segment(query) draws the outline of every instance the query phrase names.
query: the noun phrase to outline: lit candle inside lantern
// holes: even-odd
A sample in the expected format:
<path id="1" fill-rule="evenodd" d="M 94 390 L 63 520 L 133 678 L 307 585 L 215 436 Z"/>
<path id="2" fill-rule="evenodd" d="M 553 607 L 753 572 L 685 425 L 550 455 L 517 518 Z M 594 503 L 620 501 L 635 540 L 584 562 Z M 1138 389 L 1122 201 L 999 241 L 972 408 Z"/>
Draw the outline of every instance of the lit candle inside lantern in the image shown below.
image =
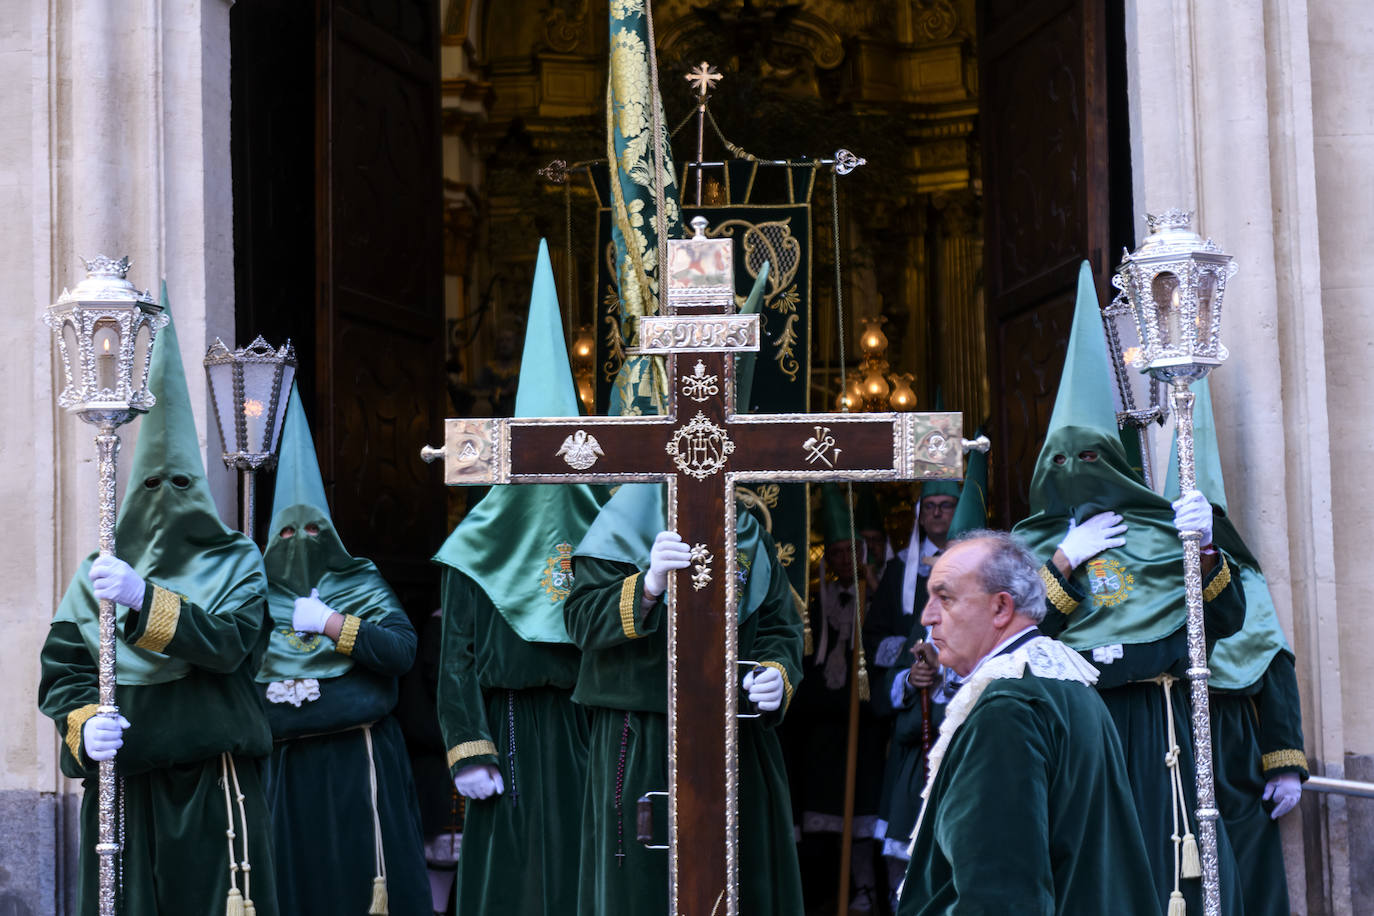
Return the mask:
<path id="1" fill-rule="evenodd" d="M 116 391 L 118 379 L 119 337 L 117 331 L 109 326 L 104 326 L 97 331 L 94 338 L 96 378 L 98 389 Z"/>

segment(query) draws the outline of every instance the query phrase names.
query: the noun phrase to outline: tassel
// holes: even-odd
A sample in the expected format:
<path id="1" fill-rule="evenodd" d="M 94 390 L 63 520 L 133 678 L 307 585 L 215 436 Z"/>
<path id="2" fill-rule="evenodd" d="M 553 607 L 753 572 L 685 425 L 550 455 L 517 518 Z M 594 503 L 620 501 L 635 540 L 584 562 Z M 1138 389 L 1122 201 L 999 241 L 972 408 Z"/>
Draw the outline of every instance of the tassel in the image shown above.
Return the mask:
<path id="1" fill-rule="evenodd" d="M 371 906 L 368 911 L 369 916 L 388 916 L 388 898 L 385 877 L 378 876 L 374 878 Z"/>
<path id="2" fill-rule="evenodd" d="M 858 663 L 858 671 L 857 673 L 859 697 L 860 701 L 869 701 L 871 696 L 869 681 L 869 676 L 866 663 L 861 651 L 860 657 Z"/>
<path id="3" fill-rule="evenodd" d="M 238 887 L 231 887 L 228 893 L 226 908 L 226 916 L 246 916 L 242 897 Z"/>
<path id="4" fill-rule="evenodd" d="M 1199 852 L 1195 836 L 1190 832 L 1186 832 L 1183 838 L 1183 845 L 1181 874 L 1182 878 L 1199 878 L 1202 874 Z"/>
<path id="5" fill-rule="evenodd" d="M 245 899 L 243 904 L 244 910 L 244 916 L 256 916 L 256 909 L 251 899 Z"/>
<path id="6" fill-rule="evenodd" d="M 1186 916 L 1186 903 L 1181 892 L 1176 890 L 1171 893 L 1168 907 L 1167 916 Z"/>

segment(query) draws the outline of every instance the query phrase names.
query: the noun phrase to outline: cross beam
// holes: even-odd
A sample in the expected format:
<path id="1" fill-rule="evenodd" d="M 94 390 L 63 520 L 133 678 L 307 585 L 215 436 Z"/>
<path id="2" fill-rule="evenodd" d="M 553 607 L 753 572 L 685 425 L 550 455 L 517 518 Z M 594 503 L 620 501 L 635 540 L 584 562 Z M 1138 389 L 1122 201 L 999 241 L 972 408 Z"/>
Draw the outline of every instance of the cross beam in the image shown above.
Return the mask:
<path id="1" fill-rule="evenodd" d="M 966 448 L 987 446 L 962 439 L 959 413 L 735 414 L 734 354 L 759 349 L 760 316 L 734 314 L 730 239 L 706 239 L 703 218 L 696 218 L 697 237 L 670 241 L 667 314 L 640 319 L 638 353 L 665 357 L 671 393 L 665 416 L 623 417 L 446 419 L 444 447 L 421 452 L 427 461 L 443 457 L 446 485 L 661 482 L 667 485 L 667 525 L 693 547 L 694 561 L 682 585 L 671 575 L 666 596 L 668 616 L 669 911 L 676 916 L 738 915 L 737 709 L 739 688 L 737 636 L 736 484 L 747 481 L 875 481 L 961 478 Z M 681 855 L 684 843 L 691 843 L 691 856 Z"/>

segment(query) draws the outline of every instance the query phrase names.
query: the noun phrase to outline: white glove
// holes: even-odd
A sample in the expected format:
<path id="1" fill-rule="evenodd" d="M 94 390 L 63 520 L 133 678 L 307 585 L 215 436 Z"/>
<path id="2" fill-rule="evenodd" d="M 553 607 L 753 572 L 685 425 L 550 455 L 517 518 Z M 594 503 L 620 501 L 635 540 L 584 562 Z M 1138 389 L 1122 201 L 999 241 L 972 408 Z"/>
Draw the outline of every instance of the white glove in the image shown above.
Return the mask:
<path id="1" fill-rule="evenodd" d="M 1266 784 L 1262 799 L 1273 801 L 1274 807 L 1271 813 L 1271 819 L 1276 820 L 1297 805 L 1302 793 L 1301 781 L 1298 775 L 1294 773 L 1285 773 L 1270 779 Z"/>
<path id="2" fill-rule="evenodd" d="M 1122 517 L 1111 511 L 1104 511 L 1090 518 L 1079 526 L 1071 518 L 1069 527 L 1063 540 L 1056 546 L 1063 551 L 1071 567 L 1076 568 L 1084 562 L 1107 549 L 1123 546 L 1126 540 L 1119 536 L 1126 532 L 1128 526 L 1123 523 Z"/>
<path id="3" fill-rule="evenodd" d="M 764 669 L 757 674 L 752 670 L 743 678 L 743 687 L 748 693 L 748 699 L 757 705 L 760 711 L 769 712 L 777 710 L 781 705 L 784 695 L 784 682 L 780 671 L 772 666 L 760 666 Z"/>
<path id="4" fill-rule="evenodd" d="M 93 562 L 88 573 L 95 596 L 99 599 L 111 599 L 119 604 L 132 609 L 141 609 L 145 597 L 146 583 L 133 569 L 130 565 L 112 555 L 100 555 Z"/>
<path id="5" fill-rule="evenodd" d="M 318 589 L 312 589 L 310 596 L 295 598 L 292 626 L 296 632 L 305 633 L 319 633 L 323 632 L 325 624 L 334 611 L 318 598 Z"/>
<path id="6" fill-rule="evenodd" d="M 690 565 L 691 549 L 675 531 L 661 531 L 656 537 L 650 553 L 650 564 L 644 580 L 644 592 L 647 597 L 656 598 L 664 593 L 667 587 L 667 574 L 672 571 L 685 568 Z"/>
<path id="7" fill-rule="evenodd" d="M 87 757 L 96 762 L 112 759 L 123 744 L 122 733 L 131 723 L 121 714 L 117 719 L 104 715 L 97 714 L 88 719 L 82 730 L 82 741 Z"/>
<path id="8" fill-rule="evenodd" d="M 470 799 L 485 799 L 502 793 L 504 789 L 502 778 L 499 770 L 496 766 L 488 764 L 474 764 L 461 769 L 454 779 L 454 785 L 459 794 Z"/>
<path id="9" fill-rule="evenodd" d="M 1213 511 L 1210 503 L 1201 491 L 1195 489 L 1183 494 L 1171 504 L 1175 512 L 1174 524 L 1178 531 L 1193 530 L 1200 531 L 1202 535 L 1200 546 L 1205 547 L 1212 543 L 1213 535 Z"/>

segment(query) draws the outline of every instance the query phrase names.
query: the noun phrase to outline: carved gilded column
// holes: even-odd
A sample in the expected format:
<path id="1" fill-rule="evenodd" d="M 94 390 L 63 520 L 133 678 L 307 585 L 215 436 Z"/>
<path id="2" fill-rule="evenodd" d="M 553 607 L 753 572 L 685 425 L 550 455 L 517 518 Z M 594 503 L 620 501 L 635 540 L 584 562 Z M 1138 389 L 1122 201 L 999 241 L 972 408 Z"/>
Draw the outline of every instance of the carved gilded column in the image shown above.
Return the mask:
<path id="1" fill-rule="evenodd" d="M 933 257 L 936 266 L 936 325 L 939 335 L 936 363 L 945 392 L 945 407 L 962 410 L 974 425 L 989 415 L 990 406 L 983 300 L 980 294 L 982 254 L 981 204 L 972 191 L 935 195 L 932 201 L 937 217 Z"/>

